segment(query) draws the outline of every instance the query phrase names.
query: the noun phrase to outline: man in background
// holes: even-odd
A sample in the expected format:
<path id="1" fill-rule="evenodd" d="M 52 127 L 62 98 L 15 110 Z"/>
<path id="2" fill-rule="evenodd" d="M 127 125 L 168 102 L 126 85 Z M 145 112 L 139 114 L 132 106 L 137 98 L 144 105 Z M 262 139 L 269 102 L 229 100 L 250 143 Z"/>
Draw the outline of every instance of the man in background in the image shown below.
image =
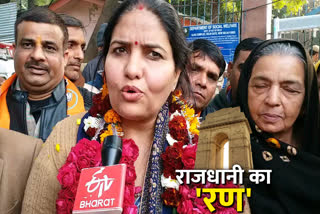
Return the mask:
<path id="1" fill-rule="evenodd" d="M 77 19 L 71 16 L 64 14 L 60 14 L 60 16 L 63 20 L 67 28 L 69 36 L 67 49 L 68 53 L 68 59 L 67 64 L 65 68 L 65 74 L 76 86 L 83 87 L 85 82 L 85 80 L 81 72 L 81 63 L 83 62 L 84 58 L 84 49 L 86 45 L 84 33 L 84 27 L 80 20 Z"/>
<path id="2" fill-rule="evenodd" d="M 12 75 L 1 87 L 0 92 L 0 127 L 9 129 L 39 138 L 45 141 L 51 132 L 56 123 L 68 116 L 85 111 L 82 97 L 74 84 L 68 80 L 64 78 L 64 68 L 66 64 L 68 55 L 66 51 L 68 38 L 68 33 L 63 21 L 58 15 L 48 9 L 40 8 L 36 8 L 22 14 L 17 20 L 15 25 L 14 65 L 16 74 Z"/>
<path id="3" fill-rule="evenodd" d="M 316 64 L 319 60 L 319 47 L 318 45 L 314 45 L 313 44 L 312 49 L 310 49 L 309 53 L 312 58 L 313 64 Z"/>
<path id="4" fill-rule="evenodd" d="M 215 44 L 208 40 L 202 39 L 198 39 L 190 43 L 189 46 L 192 51 L 187 67 L 187 71 L 191 85 L 193 93 L 193 98 L 189 101 L 194 104 L 196 111 L 201 112 L 205 109 L 211 100 L 216 89 L 218 79 L 223 73 L 225 69 L 226 64 L 223 56 L 219 48 Z"/>
<path id="5" fill-rule="evenodd" d="M 104 41 L 103 39 L 104 33 L 107 27 L 107 23 L 102 23 L 104 24 L 101 24 L 100 28 L 97 34 L 97 39 L 98 55 L 87 64 L 83 71 L 83 75 L 85 79 L 86 83 L 92 85 L 98 89 L 100 89 L 101 88 L 103 83 L 102 74 L 104 70 L 104 65 L 103 61 L 101 57 L 101 53 L 104 45 Z"/>
<path id="6" fill-rule="evenodd" d="M 69 36 L 67 49 L 68 57 L 67 64 L 65 68 L 65 76 L 73 82 L 77 87 L 84 99 L 85 109 L 87 110 L 91 108 L 92 102 L 92 96 L 97 93 L 99 93 L 99 90 L 92 86 L 86 83 L 80 68 L 82 63 L 84 59 L 84 49 L 86 45 L 84 33 L 84 27 L 81 21 L 73 17 L 66 14 L 60 14 L 60 16 L 63 20 L 68 31 Z"/>
<path id="7" fill-rule="evenodd" d="M 229 87 L 221 90 L 214 98 L 209 104 L 207 108 L 204 110 L 204 114 L 206 115 L 215 111 L 225 108 L 231 107 L 236 104 L 236 100 L 238 84 L 243 65 L 253 49 L 260 43 L 264 40 L 257 38 L 248 38 L 241 41 L 236 48 L 233 61 L 228 63 L 227 74 L 228 80 L 229 78 L 230 83 Z"/>

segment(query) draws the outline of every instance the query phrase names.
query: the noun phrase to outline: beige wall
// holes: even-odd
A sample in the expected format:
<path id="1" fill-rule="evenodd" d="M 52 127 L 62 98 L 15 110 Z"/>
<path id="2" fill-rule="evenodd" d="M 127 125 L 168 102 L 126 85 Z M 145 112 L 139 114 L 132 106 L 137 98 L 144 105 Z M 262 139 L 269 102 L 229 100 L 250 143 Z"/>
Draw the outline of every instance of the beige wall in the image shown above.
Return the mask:
<path id="1" fill-rule="evenodd" d="M 267 8 L 265 4 L 267 3 L 267 0 L 243 0 L 243 6 L 242 27 L 241 38 L 242 40 L 249 37 L 257 37 L 261 39 L 266 39 L 266 26 L 267 12 Z M 263 5 L 265 6 L 260 6 Z"/>
<path id="2" fill-rule="evenodd" d="M 85 36 L 87 45 L 93 32 L 97 21 L 101 13 L 102 9 L 102 7 L 95 4 L 80 0 L 71 0 L 71 1 L 55 11 L 55 12 L 60 13 L 64 13 L 72 16 L 82 21 L 83 24 L 85 28 Z"/>

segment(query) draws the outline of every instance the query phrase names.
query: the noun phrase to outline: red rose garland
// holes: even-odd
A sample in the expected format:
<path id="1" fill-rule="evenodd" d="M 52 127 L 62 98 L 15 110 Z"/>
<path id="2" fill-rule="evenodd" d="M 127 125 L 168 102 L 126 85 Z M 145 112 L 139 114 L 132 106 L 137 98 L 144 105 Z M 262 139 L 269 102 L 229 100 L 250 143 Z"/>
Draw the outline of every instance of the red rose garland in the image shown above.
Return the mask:
<path id="1" fill-rule="evenodd" d="M 58 198 L 56 201 L 56 207 L 57 213 L 72 213 L 73 206 L 80 176 L 81 169 L 86 168 L 99 166 L 101 163 L 101 144 L 96 141 L 91 141 L 86 139 L 82 139 L 76 146 L 72 148 L 67 158 L 66 162 L 60 169 L 57 177 L 62 189 L 59 191 Z"/>
<path id="2" fill-rule="evenodd" d="M 128 214 L 137 213 L 138 209 L 136 205 L 134 204 L 135 200 L 135 193 L 139 192 L 140 190 L 139 188 L 135 188 L 136 173 L 134 165 L 134 163 L 137 159 L 139 155 L 139 151 L 138 147 L 133 140 L 129 139 L 130 140 L 124 139 L 123 142 L 122 156 L 119 164 L 123 163 L 127 165 L 126 175 L 125 188 L 123 206 L 123 214 Z"/>
<path id="3" fill-rule="evenodd" d="M 60 184 L 62 188 L 59 192 L 58 197 L 56 204 L 57 213 L 72 213 L 73 206 L 80 176 L 81 169 L 86 168 L 100 166 L 101 164 L 101 144 L 95 140 L 90 141 L 86 139 L 81 139 L 77 145 L 72 148 L 68 156 L 65 164 L 59 169 L 59 173 L 57 177 Z M 136 213 L 137 208 L 134 204 L 134 197 L 136 192 L 141 191 L 139 188 L 135 188 L 134 183 L 136 178 L 136 174 L 134 164 L 139 154 L 139 150 L 133 140 L 123 139 L 123 151 L 120 163 L 123 163 L 127 165 L 126 178 L 125 185 L 124 204 L 124 208 L 123 213 Z"/>
<path id="4" fill-rule="evenodd" d="M 77 143 L 71 150 L 67 158 L 66 162 L 59 170 L 57 178 L 61 185 L 61 189 L 58 194 L 58 198 L 56 201 L 56 207 L 57 213 L 72 213 L 75 198 L 80 176 L 81 169 L 86 168 L 100 166 L 101 164 L 101 145 L 98 141 L 90 140 L 84 138 Z M 89 137 L 94 138 L 97 134 L 97 138 L 101 137 L 101 142 L 103 142 L 104 137 L 114 134 L 122 136 L 122 130 L 119 125 L 120 119 L 118 115 L 112 110 L 109 100 L 107 87 L 104 84 L 102 93 L 98 94 L 93 97 L 93 105 L 89 112 L 89 117 L 84 120 L 84 130 Z M 123 139 L 123 150 L 120 162 L 127 165 L 124 200 L 123 203 L 123 213 L 128 214 L 137 213 L 137 207 L 134 203 L 135 199 L 135 194 L 141 192 L 141 187 L 135 187 L 136 173 L 134 163 L 139 155 L 139 149 L 133 140 Z M 103 124 L 103 129 L 99 131 L 99 124 L 101 124 L 103 114 L 106 124 Z"/>
<path id="5" fill-rule="evenodd" d="M 179 169 L 194 169 L 198 139 L 198 135 L 199 119 L 192 108 L 181 98 L 181 91 L 176 91 L 173 95 L 173 99 L 169 106 L 170 115 L 169 128 L 169 132 L 167 135 L 167 139 L 170 144 L 162 155 L 164 169 L 161 179 L 162 186 L 165 190 L 162 196 L 165 205 L 176 207 L 178 212 L 182 214 L 187 213 L 210 213 L 203 201 L 203 198 L 196 198 L 196 186 L 179 185 L 175 179 L 176 175 L 175 171 Z M 101 144 L 97 141 L 93 140 L 81 139 L 71 150 L 64 165 L 59 169 L 58 178 L 61 187 L 56 204 L 57 213 L 72 213 L 73 206 L 78 185 L 81 169 L 85 168 L 101 166 Z M 89 112 L 90 116 L 84 120 L 85 125 L 84 129 L 87 135 L 93 139 L 98 139 L 102 142 L 105 137 L 113 134 L 122 135 L 122 130 L 120 126 L 120 118 L 111 108 L 109 101 L 108 92 L 105 84 L 102 93 L 97 95 L 93 99 L 93 105 Z M 138 208 L 134 205 L 135 197 L 135 193 L 141 192 L 141 187 L 135 187 L 136 173 L 134 163 L 137 159 L 139 154 L 139 149 L 133 140 L 123 139 L 123 143 L 122 156 L 120 162 L 127 165 L 125 188 L 123 214 L 133 214 L 138 213 Z M 224 208 L 216 204 L 217 210 L 225 210 L 234 208 Z M 102 120 L 103 129 L 99 129 L 100 125 Z M 214 187 L 211 185 L 205 185 L 208 187 Z"/>

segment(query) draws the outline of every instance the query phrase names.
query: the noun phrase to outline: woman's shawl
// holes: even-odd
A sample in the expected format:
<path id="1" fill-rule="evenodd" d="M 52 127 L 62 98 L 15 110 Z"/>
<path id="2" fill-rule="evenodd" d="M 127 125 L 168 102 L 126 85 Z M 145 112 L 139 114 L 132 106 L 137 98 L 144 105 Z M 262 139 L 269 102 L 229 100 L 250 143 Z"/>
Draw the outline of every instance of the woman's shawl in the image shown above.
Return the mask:
<path id="1" fill-rule="evenodd" d="M 161 175 L 163 171 L 163 168 L 161 156 L 168 144 L 166 140 L 166 135 L 169 130 L 168 126 L 169 118 L 169 112 L 168 103 L 165 103 L 162 107 L 157 117 L 154 133 L 154 137 L 153 142 L 151 148 L 150 156 L 146 173 L 144 185 L 142 192 L 142 200 L 137 200 L 136 205 L 138 204 L 140 212 L 139 213 L 157 214 L 162 213 L 171 213 L 172 209 L 168 207 L 163 207 L 163 204 L 161 196 L 162 192 L 163 192 L 161 184 Z M 83 138 L 90 139 L 88 135 L 85 133 L 83 128 L 84 126 L 83 120 L 89 116 L 88 112 L 82 119 L 79 129 L 77 137 L 77 142 Z"/>
<path id="2" fill-rule="evenodd" d="M 255 169 L 271 169 L 271 184 L 262 183 L 258 184 L 249 183 L 248 186 L 252 188 L 252 195 L 249 199 L 250 207 L 252 213 L 275 213 L 279 214 L 286 213 L 319 213 L 320 199 L 320 189 L 319 185 L 320 177 L 320 164 L 319 123 L 319 104 L 316 77 L 310 58 L 300 43 L 289 40 L 269 40 L 260 44 L 253 50 L 245 63 L 240 77 L 237 98 L 241 108 L 248 119 L 252 130 L 251 141 L 253 163 Z M 288 43 L 298 48 L 302 53 L 307 63 L 305 67 L 305 85 L 306 91 L 305 95 L 303 116 L 299 119 L 300 124 L 295 131 L 301 131 L 303 138 L 299 148 L 295 148 L 289 145 L 284 142 L 280 142 L 280 147 L 277 148 L 267 143 L 266 139 L 274 137 L 270 133 L 266 133 L 258 129 L 255 124 L 250 115 L 248 105 L 248 83 L 251 76 L 252 69 L 257 59 L 257 53 L 266 46 L 275 43 Z"/>
<path id="3" fill-rule="evenodd" d="M 141 213 L 145 213 L 156 214 L 162 213 L 163 204 L 161 197 L 162 191 L 161 180 L 161 176 L 163 169 L 161 155 L 163 153 L 166 146 L 166 135 L 168 132 L 169 113 L 168 104 L 166 103 L 162 108 L 157 118 L 155 127 L 153 144 L 151 148 L 150 157 L 147 170 L 144 184 L 142 201 L 141 208 Z"/>

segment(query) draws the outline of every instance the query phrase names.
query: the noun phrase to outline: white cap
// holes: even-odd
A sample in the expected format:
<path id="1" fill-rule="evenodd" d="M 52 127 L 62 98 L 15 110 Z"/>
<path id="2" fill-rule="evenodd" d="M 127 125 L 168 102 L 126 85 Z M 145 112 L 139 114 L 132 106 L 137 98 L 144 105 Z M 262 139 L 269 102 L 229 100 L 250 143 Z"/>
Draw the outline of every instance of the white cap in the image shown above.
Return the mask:
<path id="1" fill-rule="evenodd" d="M 312 48 L 313 52 L 315 52 L 319 53 L 319 46 L 317 45 L 313 45 Z"/>

